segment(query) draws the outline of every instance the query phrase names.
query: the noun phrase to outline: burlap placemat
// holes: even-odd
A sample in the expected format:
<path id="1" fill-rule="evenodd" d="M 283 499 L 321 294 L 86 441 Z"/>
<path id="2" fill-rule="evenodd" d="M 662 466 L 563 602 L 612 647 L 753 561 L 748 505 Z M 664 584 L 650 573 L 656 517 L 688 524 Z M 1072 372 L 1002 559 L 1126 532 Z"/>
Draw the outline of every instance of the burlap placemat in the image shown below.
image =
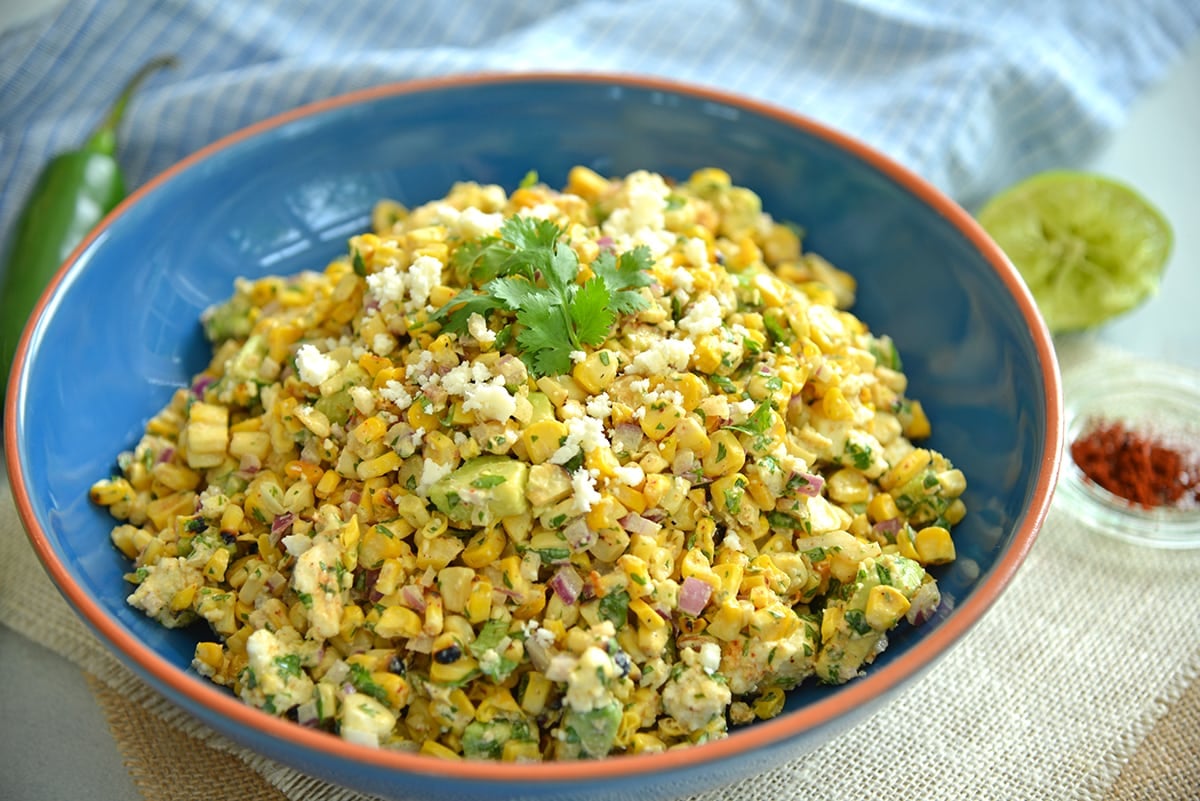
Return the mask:
<path id="1" fill-rule="evenodd" d="M 1139 548 L 1095 534 L 1056 507 L 1015 581 L 984 619 L 927 676 L 868 720 L 808 756 L 780 766 L 751 783 L 698 796 L 706 801 L 786 800 L 831 801 L 865 797 L 967 801 L 1005 799 L 1075 799 L 1117 801 L 1200 799 L 1200 552 L 1166 552 Z M 358 801 L 363 796 L 319 782 L 244 750 L 177 709 L 129 672 L 101 646 L 52 586 L 24 538 L 6 483 L 0 491 L 0 621 L 68 658 L 90 674 L 135 783 L 149 800 L 212 798 L 214 774 L 229 798 Z M 162 756 L 188 752 L 190 766 Z"/>

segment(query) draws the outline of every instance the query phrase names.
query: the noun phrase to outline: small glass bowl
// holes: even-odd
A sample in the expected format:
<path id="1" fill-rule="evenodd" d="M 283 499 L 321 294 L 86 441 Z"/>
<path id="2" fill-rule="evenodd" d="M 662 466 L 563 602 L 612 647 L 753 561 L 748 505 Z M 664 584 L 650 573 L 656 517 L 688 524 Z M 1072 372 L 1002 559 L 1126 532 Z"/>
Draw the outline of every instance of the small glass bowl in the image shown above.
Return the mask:
<path id="1" fill-rule="evenodd" d="M 1124 500 L 1089 480 L 1071 456 L 1070 445 L 1098 419 L 1112 423 L 1121 422 L 1131 430 L 1148 433 L 1163 432 L 1193 444 L 1192 452 L 1200 452 L 1200 375 L 1181 367 L 1135 361 L 1123 363 L 1107 361 L 1085 365 L 1065 372 L 1063 378 L 1067 446 L 1055 499 L 1086 525 L 1099 532 L 1138 545 L 1170 549 L 1200 548 L 1200 508 L 1157 507 L 1148 509 Z"/>

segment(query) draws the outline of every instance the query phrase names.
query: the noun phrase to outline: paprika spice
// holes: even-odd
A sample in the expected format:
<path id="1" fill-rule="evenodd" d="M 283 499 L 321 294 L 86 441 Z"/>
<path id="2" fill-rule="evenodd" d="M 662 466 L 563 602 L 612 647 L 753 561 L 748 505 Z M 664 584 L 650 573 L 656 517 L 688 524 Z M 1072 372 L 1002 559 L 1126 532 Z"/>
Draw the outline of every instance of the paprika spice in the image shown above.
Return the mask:
<path id="1" fill-rule="evenodd" d="M 1117 496 L 1146 509 L 1161 507 L 1194 508 L 1200 505 L 1200 442 L 1189 441 L 1184 437 L 1131 429 L 1123 423 L 1098 419 L 1091 422 L 1070 447 L 1071 456 L 1089 481 Z"/>

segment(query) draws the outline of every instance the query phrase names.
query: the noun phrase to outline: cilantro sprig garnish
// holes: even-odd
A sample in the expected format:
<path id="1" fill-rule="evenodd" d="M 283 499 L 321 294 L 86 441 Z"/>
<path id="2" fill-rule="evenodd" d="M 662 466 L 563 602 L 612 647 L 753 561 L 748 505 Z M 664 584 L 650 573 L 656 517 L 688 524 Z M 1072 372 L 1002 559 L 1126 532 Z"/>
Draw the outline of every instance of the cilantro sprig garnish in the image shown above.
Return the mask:
<path id="1" fill-rule="evenodd" d="M 649 249 L 641 246 L 617 256 L 606 249 L 589 265 L 593 275 L 581 284 L 578 280 L 581 266 L 574 250 L 561 240 L 564 231 L 552 221 L 516 215 L 503 221 L 498 234 L 461 246 L 453 264 L 460 278 L 478 283 L 480 288 L 465 288 L 432 316 L 451 334 L 466 331 L 470 315 L 512 314 L 520 328 L 515 337 L 520 355 L 535 376 L 561 375 L 571 369 L 571 352 L 602 345 L 618 316 L 643 310 L 650 304 L 637 289 L 651 284 Z"/>

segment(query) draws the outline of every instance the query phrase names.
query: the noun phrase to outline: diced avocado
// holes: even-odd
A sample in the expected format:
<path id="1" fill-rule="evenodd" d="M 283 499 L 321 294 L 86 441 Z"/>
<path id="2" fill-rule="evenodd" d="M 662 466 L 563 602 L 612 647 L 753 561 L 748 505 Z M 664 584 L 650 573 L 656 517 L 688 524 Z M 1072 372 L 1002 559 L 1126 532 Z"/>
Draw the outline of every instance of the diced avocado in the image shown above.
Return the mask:
<path id="1" fill-rule="evenodd" d="M 842 683 L 857 675 L 862 665 L 874 658 L 881 638 L 887 632 L 871 625 L 867 617 L 867 606 L 872 588 L 882 585 L 893 587 L 910 601 L 922 584 L 925 573 L 920 564 L 908 558 L 894 554 L 885 554 L 879 557 L 866 559 L 861 562 L 854 582 L 843 587 L 839 597 L 828 601 L 824 613 L 821 627 L 822 645 L 816 661 L 816 674 L 823 681 L 829 683 Z"/>
<path id="2" fill-rule="evenodd" d="M 355 364 L 350 364 L 343 369 L 340 374 L 344 382 L 343 388 L 329 395 L 320 398 L 312 405 L 318 410 L 325 414 L 331 423 L 343 425 L 348 421 L 354 410 L 354 401 L 349 391 L 352 386 L 369 384 L 369 378 L 364 369 Z"/>
<path id="3" fill-rule="evenodd" d="M 567 733 L 566 750 L 576 752 L 570 755 L 597 758 L 608 755 L 612 749 L 622 717 L 622 706 L 615 700 L 605 706 L 587 711 L 577 711 L 569 707 L 565 710 L 562 720 L 562 728 Z"/>
<path id="4" fill-rule="evenodd" d="M 555 413 L 553 405 L 548 397 L 543 392 L 537 391 L 533 391 L 528 394 L 528 399 L 532 407 L 532 415 L 530 424 L 546 420 L 551 420 L 555 419 Z"/>
<path id="5" fill-rule="evenodd" d="M 215 345 L 230 339 L 240 339 L 248 336 L 253 326 L 252 314 L 254 307 L 246 293 L 235 293 L 227 302 L 209 307 L 202 316 L 202 324 L 207 338 Z"/>
<path id="6" fill-rule="evenodd" d="M 486 525 L 502 518 L 524 513 L 528 508 L 525 492 L 528 480 L 528 464 L 504 456 L 486 455 L 469 460 L 456 470 L 436 482 L 430 489 L 430 498 L 437 507 L 453 521 L 468 525 Z"/>
<path id="7" fill-rule="evenodd" d="M 469 759 L 500 759 L 503 755 L 504 744 L 511 740 L 526 741 L 530 739 L 528 724 L 521 720 L 494 719 L 488 722 L 473 721 L 466 726 L 462 738 L 463 755 Z"/>

